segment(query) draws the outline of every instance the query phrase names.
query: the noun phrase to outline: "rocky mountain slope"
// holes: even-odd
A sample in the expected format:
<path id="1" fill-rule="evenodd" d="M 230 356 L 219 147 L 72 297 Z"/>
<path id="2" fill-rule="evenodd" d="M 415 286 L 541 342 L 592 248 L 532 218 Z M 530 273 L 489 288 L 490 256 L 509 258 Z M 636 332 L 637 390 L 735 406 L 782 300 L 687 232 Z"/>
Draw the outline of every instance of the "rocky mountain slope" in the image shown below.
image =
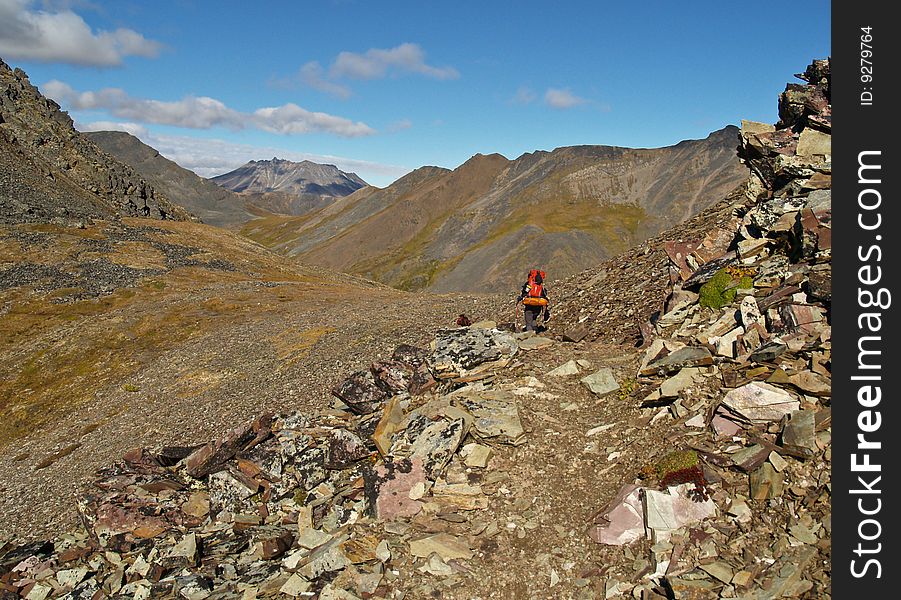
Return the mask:
<path id="1" fill-rule="evenodd" d="M 381 598 L 830 598 L 831 128 L 829 61 L 815 61 L 804 74 L 806 85 L 792 86 L 780 97 L 780 124 L 743 123 L 740 154 L 752 175 L 719 203 L 658 237 L 553 287 L 557 310 L 540 336 L 509 332 L 511 311 L 503 296 L 410 294 L 348 278 L 296 270 L 250 243 L 200 224 L 125 219 L 110 229 L 18 224 L 3 239 L 3 251 L 28 252 L 33 264 L 48 251 L 91 262 L 98 254 L 119 265 L 155 252 L 157 275 L 142 271 L 140 284 L 120 278 L 82 299 L 67 281 L 25 275 L 3 293 L 2 326 L 16 334 L 1 356 L 25 361 L 9 371 L 23 376 L 11 397 L 32 399 L 58 367 L 80 357 L 65 341 L 92 328 L 98 352 L 86 360 L 95 378 L 79 380 L 93 392 L 73 415 L 41 422 L 38 411 L 23 412 L 15 444 L 0 446 L 0 537 L 0 591 L 13 597 L 311 598 L 315 600 Z M 454 328 L 451 317 L 459 311 L 480 322 Z"/>
<path id="2" fill-rule="evenodd" d="M 366 182 L 355 174 L 343 172 L 333 165 L 315 163 L 311 161 L 292 162 L 288 160 L 274 158 L 270 160 L 251 161 L 235 170 L 212 178 L 213 182 L 225 188 L 244 195 L 256 206 L 270 212 L 291 215 L 300 215 L 327 205 L 334 200 L 348 195 L 366 186 Z"/>
<path id="3" fill-rule="evenodd" d="M 668 148 L 635 149 L 601 146 L 579 146 L 527 154 L 511 161 L 499 155 L 477 155 L 453 171 L 426 166 L 382 190 L 363 190 L 315 214 L 294 218 L 267 218 L 249 223 L 242 232 L 267 246 L 310 263 L 365 276 L 402 289 L 493 291 L 513 291 L 528 268 L 537 264 L 545 266 L 553 279 L 568 276 L 626 249 L 702 210 L 721 198 L 747 175 L 735 156 L 739 130 L 730 126 L 701 140 L 686 141 Z"/>
<path id="4" fill-rule="evenodd" d="M 245 207 L 247 199 L 207 180 L 163 157 L 159 152 L 128 133 L 116 131 L 97 131 L 83 134 L 105 151 L 131 167 L 173 202 L 183 207 L 206 223 L 222 227 L 242 224 L 254 217 Z"/>
<path id="5" fill-rule="evenodd" d="M 107 219 L 126 215 L 185 220 L 191 216 L 184 210 L 171 202 L 130 167 L 116 160 L 74 129 L 71 118 L 53 101 L 45 97 L 31 84 L 23 71 L 11 68 L 0 59 L 0 223 L 57 221 L 63 223 L 95 218 Z"/>

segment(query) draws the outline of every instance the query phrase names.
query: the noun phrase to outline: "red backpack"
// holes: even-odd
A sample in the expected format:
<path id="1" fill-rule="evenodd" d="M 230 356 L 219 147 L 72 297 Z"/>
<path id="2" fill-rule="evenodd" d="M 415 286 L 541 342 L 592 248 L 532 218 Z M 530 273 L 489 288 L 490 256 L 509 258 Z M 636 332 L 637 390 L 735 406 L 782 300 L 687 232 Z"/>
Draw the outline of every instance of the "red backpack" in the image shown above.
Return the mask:
<path id="1" fill-rule="evenodd" d="M 533 269 L 529 271 L 528 281 L 529 291 L 522 301 L 524 305 L 539 306 L 544 306 L 548 304 L 547 298 L 542 297 L 543 291 L 543 282 L 545 279 L 545 272 L 537 269 Z M 537 279 L 539 275 L 542 283 L 538 283 Z"/>

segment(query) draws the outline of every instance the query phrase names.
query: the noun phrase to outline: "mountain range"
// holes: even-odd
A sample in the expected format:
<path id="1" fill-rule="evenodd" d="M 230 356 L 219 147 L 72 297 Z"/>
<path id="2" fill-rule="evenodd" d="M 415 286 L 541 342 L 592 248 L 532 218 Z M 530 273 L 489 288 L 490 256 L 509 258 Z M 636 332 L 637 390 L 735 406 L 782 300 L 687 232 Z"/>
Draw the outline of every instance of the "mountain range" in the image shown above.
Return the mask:
<path id="1" fill-rule="evenodd" d="M 733 128 L 667 148 L 647 150 L 584 146 L 528 154 L 511 161 L 499 155 L 477 155 L 458 168 L 422 167 L 383 189 L 367 186 L 300 216 L 264 214 L 243 228 L 264 242 L 309 264 L 276 253 L 236 232 L 199 222 L 167 198 L 167 191 L 78 132 L 57 105 L 0 61 L 0 499 L 0 598 L 399 597 L 465 599 L 491 597 L 826 598 L 832 588 L 832 345 L 830 61 L 815 61 L 779 99 L 779 124 L 743 122 L 738 153 L 751 169 L 719 203 L 714 195 L 734 178 Z M 320 266 L 331 262 L 402 286 L 449 290 L 475 281 L 488 288 L 526 261 L 545 261 L 553 283 L 554 316 L 540 333 L 519 332 L 508 294 L 409 293 Z M 631 243 L 631 249 L 562 280 L 566 264 Z M 668 221 L 678 225 L 636 244 Z"/>
<path id="2" fill-rule="evenodd" d="M 307 263 L 356 274 L 403 289 L 439 291 L 512 291 L 530 267 L 542 266 L 552 279 L 566 277 L 630 247 L 695 214 L 721 198 L 747 176 L 747 169 L 737 160 L 738 128 L 729 125 L 701 140 L 690 140 L 665 148 L 639 149 L 594 145 L 567 147 L 525 154 L 512 161 L 498 154 L 476 155 L 454 170 L 423 166 L 382 189 L 367 187 L 302 216 L 268 215 L 245 224 L 242 233 L 268 247 Z"/>

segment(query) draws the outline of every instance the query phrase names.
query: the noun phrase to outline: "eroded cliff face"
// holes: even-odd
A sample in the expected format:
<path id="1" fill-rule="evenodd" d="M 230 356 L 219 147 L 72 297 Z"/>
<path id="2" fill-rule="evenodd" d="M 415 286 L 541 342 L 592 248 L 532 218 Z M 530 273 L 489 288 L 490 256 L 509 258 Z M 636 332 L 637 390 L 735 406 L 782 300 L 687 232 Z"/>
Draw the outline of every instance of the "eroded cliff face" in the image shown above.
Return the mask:
<path id="1" fill-rule="evenodd" d="M 552 279 L 565 277 L 604 260 L 682 221 L 718 201 L 746 177 L 748 171 L 737 159 L 738 129 L 730 126 L 703 139 L 687 141 L 663 149 L 636 149 L 602 146 L 579 146 L 526 154 L 512 161 L 498 155 L 476 155 L 455 170 L 424 168 L 382 190 L 364 190 L 308 218 L 273 218 L 249 224 L 244 233 L 278 251 L 297 256 L 307 262 L 362 275 L 402 289 L 438 291 L 510 291 L 534 264 L 546 267 Z M 352 202 L 358 199 L 368 207 L 363 212 Z M 410 176 L 417 177 L 416 185 L 410 185 Z"/>
<path id="2" fill-rule="evenodd" d="M 131 168 L 104 152 L 74 129 L 72 120 L 54 101 L 43 96 L 20 69 L 12 69 L 0 59 L 0 220 L 7 223 L 56 221 L 62 223 L 94 218 L 115 218 L 119 216 L 145 216 L 151 218 L 184 220 L 192 217 L 159 193 Z"/>

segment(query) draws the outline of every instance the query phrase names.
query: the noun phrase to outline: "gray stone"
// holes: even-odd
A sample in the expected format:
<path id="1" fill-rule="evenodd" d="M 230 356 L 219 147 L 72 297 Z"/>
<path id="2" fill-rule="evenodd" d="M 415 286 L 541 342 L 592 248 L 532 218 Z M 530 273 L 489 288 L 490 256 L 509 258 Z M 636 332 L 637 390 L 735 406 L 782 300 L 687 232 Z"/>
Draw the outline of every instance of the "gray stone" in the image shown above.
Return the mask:
<path id="1" fill-rule="evenodd" d="M 417 457 L 421 459 L 427 476 L 434 479 L 447 464 L 455 453 L 467 431 L 464 419 L 451 420 L 441 419 L 427 426 L 411 445 L 411 458 Z"/>
<path id="2" fill-rule="evenodd" d="M 639 372 L 643 375 L 656 375 L 665 376 L 676 372 L 685 367 L 708 366 L 713 363 L 713 358 L 710 353 L 706 348 L 690 346 L 679 349 L 650 363 Z"/>
<path id="3" fill-rule="evenodd" d="M 462 328 L 460 329 L 440 330 L 432 344 L 433 349 L 429 361 L 435 371 L 439 373 L 448 372 L 461 372 L 487 362 L 511 357 L 519 350 L 516 340 L 511 334 L 497 330 Z"/>
<path id="4" fill-rule="evenodd" d="M 478 437 L 496 442 L 518 445 L 525 441 L 525 434 L 516 403 L 511 400 L 502 399 L 496 395 L 492 397 L 484 397 L 488 394 L 480 396 L 463 396 L 460 400 L 460 405 L 473 416 L 472 429 Z"/>
<path id="5" fill-rule="evenodd" d="M 579 374 L 580 370 L 578 365 L 575 360 L 571 360 L 545 374 L 546 376 L 553 377 L 564 377 Z"/>
<path id="6" fill-rule="evenodd" d="M 614 376 L 612 369 L 606 367 L 600 369 L 594 373 L 585 377 L 580 380 L 590 391 L 599 396 L 602 396 L 616 390 L 620 387 Z"/>

